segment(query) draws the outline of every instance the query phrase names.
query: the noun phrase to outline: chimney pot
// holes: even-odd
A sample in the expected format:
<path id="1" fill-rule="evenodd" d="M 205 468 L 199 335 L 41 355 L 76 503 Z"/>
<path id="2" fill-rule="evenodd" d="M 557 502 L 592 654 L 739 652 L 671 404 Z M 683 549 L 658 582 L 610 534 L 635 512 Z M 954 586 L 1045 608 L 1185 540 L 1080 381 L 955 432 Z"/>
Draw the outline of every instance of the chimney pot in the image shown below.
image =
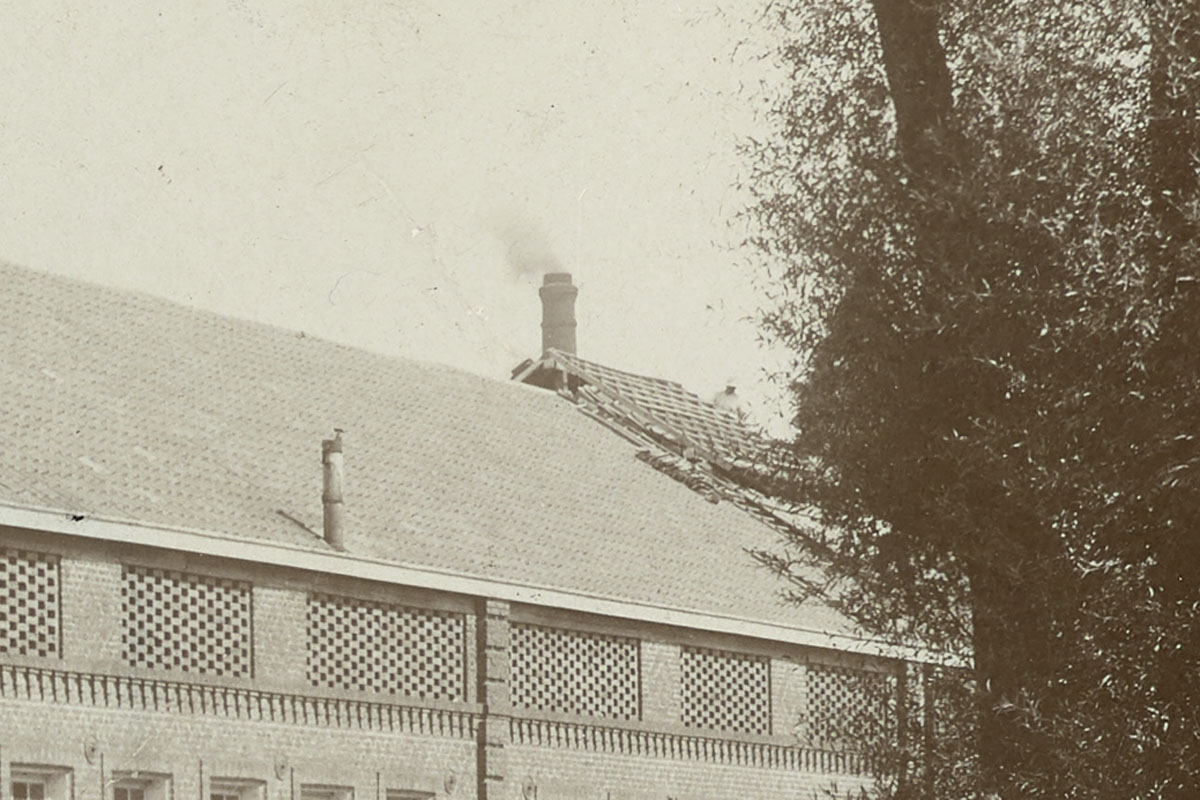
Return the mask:
<path id="1" fill-rule="evenodd" d="M 344 550 L 344 507 L 343 496 L 344 470 L 342 430 L 335 428 L 335 438 L 322 440 L 323 489 L 322 498 L 324 513 L 324 523 L 323 528 L 325 541 L 332 547 L 338 550 Z"/>
<path id="2" fill-rule="evenodd" d="M 543 284 L 539 291 L 543 309 L 542 336 L 543 354 L 552 348 L 572 354 L 576 353 L 576 324 L 574 307 L 578 289 L 572 282 L 572 274 L 563 272 L 554 272 L 544 274 Z"/>

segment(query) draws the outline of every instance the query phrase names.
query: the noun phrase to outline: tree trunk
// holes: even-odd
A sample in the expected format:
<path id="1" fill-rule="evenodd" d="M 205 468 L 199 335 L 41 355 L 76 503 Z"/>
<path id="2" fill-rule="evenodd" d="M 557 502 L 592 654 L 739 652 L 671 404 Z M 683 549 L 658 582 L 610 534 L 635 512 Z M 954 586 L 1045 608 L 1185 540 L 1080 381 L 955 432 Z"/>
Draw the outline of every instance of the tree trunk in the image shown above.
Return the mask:
<path id="1" fill-rule="evenodd" d="M 1150 757 L 1150 774 L 1177 775 L 1195 769 L 1200 756 L 1194 710 L 1200 702 L 1200 682 L 1194 670 L 1195 636 L 1194 610 L 1200 602 L 1200 537 L 1193 534 L 1200 517 L 1200 479 L 1191 476 L 1200 464 L 1200 440 L 1179 438 L 1194 435 L 1200 422 L 1200 409 L 1194 398 L 1200 375 L 1200 265 L 1197 216 L 1200 187 L 1200 12 L 1191 1 L 1161 0 L 1149 6 L 1150 41 L 1149 175 L 1147 181 L 1152 219 L 1157 231 L 1146 256 L 1159 285 L 1158 298 L 1163 311 L 1159 326 L 1162 334 L 1148 362 L 1147 380 L 1159 441 L 1150 443 L 1150 456 L 1158 476 L 1154 488 L 1178 529 L 1154 530 L 1155 560 L 1150 576 L 1166 618 L 1175 620 L 1144 679 L 1150 701 L 1170 722 L 1160 730 L 1160 746 Z M 1195 787 L 1173 782 L 1159 788 L 1160 797 L 1191 797 Z M 1188 765 L 1177 773 L 1175 765 Z"/>
<path id="2" fill-rule="evenodd" d="M 1010 555 L 1021 563 L 989 565 L 974 569 L 970 576 L 973 611 L 973 646 L 979 692 L 979 753 L 984 791 L 1008 796 L 1024 771 L 1041 767 L 1033 738 L 1010 708 L 1019 703 L 1023 689 L 1033 689 L 1036 696 L 1052 682 L 1056 659 L 1052 635 L 1054 586 L 1044 592 L 1030 592 L 1029 585 L 1039 585 L 1036 576 L 1027 574 L 1018 587 L 1008 576 L 1007 567 L 1033 570 L 1057 554 L 1044 552 L 1053 540 L 1037 527 L 1040 521 L 1015 509 L 1002 510 L 1005 520 L 996 520 L 997 504 L 988 500 L 988 486 L 975 495 L 976 530 L 1017 545 Z M 895 111 L 898 151 L 915 199 L 914 260 L 918 268 L 965 269 L 971 262 L 971 236 L 984 235 L 970 224 L 977 210 L 963 206 L 961 198 L 971 196 L 956 187 L 967 152 L 954 119 L 951 77 L 939 35 L 938 3 L 907 0 L 873 0 L 883 59 Z"/>

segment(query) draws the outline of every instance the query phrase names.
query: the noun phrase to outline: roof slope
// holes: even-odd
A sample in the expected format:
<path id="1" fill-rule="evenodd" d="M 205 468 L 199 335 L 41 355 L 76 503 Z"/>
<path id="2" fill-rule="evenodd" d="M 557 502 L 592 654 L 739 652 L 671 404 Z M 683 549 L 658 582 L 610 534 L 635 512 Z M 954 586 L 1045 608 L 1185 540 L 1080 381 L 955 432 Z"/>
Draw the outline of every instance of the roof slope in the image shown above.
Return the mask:
<path id="1" fill-rule="evenodd" d="M 0 263 L 0 398 L 0 502 L 327 549 L 318 534 L 322 522 L 320 442 L 334 427 L 345 428 L 347 551 L 385 561 L 653 605 L 837 633 L 851 633 L 851 625 L 823 606 L 789 607 L 778 601 L 778 586 L 741 548 L 771 544 L 773 532 L 730 503 L 713 504 L 635 457 L 637 449 L 551 392 L 357 350 L 295 333 L 197 311 L 153 298 L 57 278 Z"/>
<path id="2" fill-rule="evenodd" d="M 750 456 L 763 445 L 732 415 L 703 400 L 677 383 L 620 370 L 583 359 L 574 354 L 551 348 L 538 362 L 529 361 L 516 379 L 537 385 L 550 385 L 553 379 L 547 373 L 561 370 L 574 379 L 571 383 L 575 387 L 590 385 L 608 397 L 595 397 L 601 404 L 611 407 L 628 424 L 649 429 L 660 442 L 670 442 L 680 448 L 701 453 L 712 459 L 730 462 Z M 615 407 L 605 399 L 616 401 Z"/>

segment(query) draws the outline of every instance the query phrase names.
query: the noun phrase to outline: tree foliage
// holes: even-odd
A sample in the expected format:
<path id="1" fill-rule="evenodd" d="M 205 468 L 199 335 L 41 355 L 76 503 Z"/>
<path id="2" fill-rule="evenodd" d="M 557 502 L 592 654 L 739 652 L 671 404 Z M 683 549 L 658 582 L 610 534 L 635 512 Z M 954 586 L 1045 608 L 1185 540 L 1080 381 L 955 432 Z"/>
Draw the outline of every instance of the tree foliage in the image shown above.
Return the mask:
<path id="1" fill-rule="evenodd" d="M 778 30 L 787 85 L 770 107 L 771 136 L 749 147 L 755 248 L 769 302 L 761 324 L 768 335 L 797 354 L 791 385 L 797 433 L 776 462 L 792 466 L 774 480 L 755 479 L 761 489 L 820 516 L 823 531 L 797 531 L 783 547 L 757 555 L 806 594 L 817 593 L 876 633 L 972 656 L 972 755 L 942 764 L 941 796 L 1114 797 L 1188 796 L 1200 782 L 1200 627 L 1200 443 L 1200 257 L 1195 228 L 1200 215 L 1200 10 L 1169 0 L 958 0 L 791 0 L 772 4 L 764 18 Z M 830 579 L 818 586 L 809 577 L 816 562 Z"/>

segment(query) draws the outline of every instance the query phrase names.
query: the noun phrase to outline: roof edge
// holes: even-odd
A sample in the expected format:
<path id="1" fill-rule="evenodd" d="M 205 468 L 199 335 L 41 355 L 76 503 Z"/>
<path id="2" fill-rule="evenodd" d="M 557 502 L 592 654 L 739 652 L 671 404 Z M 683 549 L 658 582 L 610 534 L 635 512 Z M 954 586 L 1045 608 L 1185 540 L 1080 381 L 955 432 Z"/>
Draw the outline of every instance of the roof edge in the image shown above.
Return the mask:
<path id="1" fill-rule="evenodd" d="M 652 623 L 887 658 L 960 666 L 966 662 L 955 656 L 895 645 L 882 641 L 739 618 L 621 600 L 560 589 L 488 579 L 468 574 L 388 562 L 337 552 L 321 552 L 273 542 L 234 538 L 206 531 L 99 517 L 65 510 L 19 506 L 0 502 L 0 526 L 37 530 L 102 541 L 110 541 L 194 553 L 376 581 L 403 586 L 444 591 Z"/>

